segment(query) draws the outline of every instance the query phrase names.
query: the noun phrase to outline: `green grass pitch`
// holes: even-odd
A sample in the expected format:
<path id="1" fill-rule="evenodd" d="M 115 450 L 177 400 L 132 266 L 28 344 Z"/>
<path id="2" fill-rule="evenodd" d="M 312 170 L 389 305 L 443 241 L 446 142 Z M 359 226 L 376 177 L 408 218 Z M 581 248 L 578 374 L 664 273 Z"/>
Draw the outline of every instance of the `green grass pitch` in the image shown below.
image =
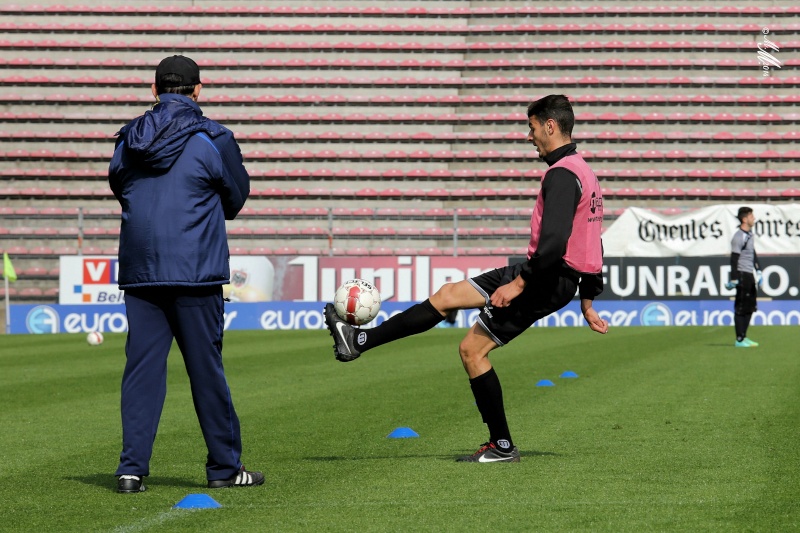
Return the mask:
<path id="1" fill-rule="evenodd" d="M 264 487 L 210 491 L 205 486 L 203 444 L 178 350 L 170 356 L 168 394 L 145 493 L 125 496 L 113 492 L 120 443 L 119 384 L 124 362 L 124 335 L 107 334 L 102 347 L 88 347 L 82 335 L 0 336 L 0 531 L 535 531 L 800 531 L 800 366 L 796 327 L 751 327 L 750 337 L 762 343 L 757 349 L 734 349 L 732 327 L 616 328 L 604 337 L 583 328 L 534 329 L 490 357 L 502 381 L 512 434 L 523 455 L 520 464 L 461 464 L 453 459 L 472 451 L 487 438 L 456 351 L 464 330 L 439 329 L 374 350 L 347 365 L 334 361 L 327 331 L 226 332 L 225 367 L 243 430 L 245 466 L 266 472 Z M 188 494 L 210 494 L 223 508 L 184 511 L 171 507 Z M 416 430 L 420 438 L 390 439 L 386 435 L 401 425 Z M 540 379 L 551 379 L 556 387 L 535 387 Z M 559 378 L 566 369 L 578 373 L 578 379 Z"/>

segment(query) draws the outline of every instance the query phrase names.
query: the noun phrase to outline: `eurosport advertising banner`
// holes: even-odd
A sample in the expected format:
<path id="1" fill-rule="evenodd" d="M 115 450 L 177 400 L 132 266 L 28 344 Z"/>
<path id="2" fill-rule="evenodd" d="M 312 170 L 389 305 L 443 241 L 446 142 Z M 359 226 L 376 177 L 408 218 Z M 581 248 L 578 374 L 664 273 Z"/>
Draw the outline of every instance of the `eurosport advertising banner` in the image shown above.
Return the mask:
<path id="1" fill-rule="evenodd" d="M 598 301 L 595 306 L 601 317 L 609 321 L 611 327 L 632 326 L 711 326 L 731 326 L 733 322 L 733 302 L 723 300 L 679 301 L 670 300 L 658 301 L 634 300 L 630 301 Z M 52 333 L 127 332 L 127 322 L 123 304 L 109 305 L 15 305 L 11 307 L 11 333 L 25 333 L 44 334 Z M 280 302 L 234 303 L 225 304 L 225 330 L 263 330 L 324 329 L 324 320 L 322 312 L 323 304 L 319 302 Z M 795 301 L 759 301 L 759 309 L 753 316 L 751 325 L 800 325 L 800 311 Z M 576 299 L 560 311 L 537 322 L 533 327 L 586 327 Z M 390 302 L 383 302 L 379 316 L 365 328 L 380 324 L 390 316 L 410 306 L 413 302 Z M 455 327 L 469 327 L 475 322 L 480 310 L 459 311 Z"/>

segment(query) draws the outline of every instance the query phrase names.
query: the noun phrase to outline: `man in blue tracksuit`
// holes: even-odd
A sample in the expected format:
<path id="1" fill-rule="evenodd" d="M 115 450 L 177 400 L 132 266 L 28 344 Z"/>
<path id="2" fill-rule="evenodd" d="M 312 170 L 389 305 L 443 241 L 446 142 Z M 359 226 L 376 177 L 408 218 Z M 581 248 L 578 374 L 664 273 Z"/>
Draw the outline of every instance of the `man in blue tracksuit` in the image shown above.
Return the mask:
<path id="1" fill-rule="evenodd" d="M 173 338 L 177 340 L 189 377 L 196 414 L 208 449 L 206 470 L 209 488 L 256 485 L 265 482 L 262 473 L 245 471 L 240 459 L 242 445 L 239 424 L 222 365 L 223 311 L 222 286 L 230 281 L 229 254 L 224 220 L 236 217 L 249 194 L 249 178 L 232 131 L 205 117 L 196 102 L 202 88 L 198 65 L 186 56 L 170 56 L 158 64 L 152 89 L 156 102 L 154 108 L 121 128 L 109 169 L 109 184 L 122 208 L 118 276 L 120 289 L 124 290 L 129 330 L 126 345 L 127 360 L 122 381 L 121 402 L 123 445 L 117 472 L 119 493 L 144 492 L 143 477 L 149 475 L 149 463 L 166 392 L 166 362 Z"/>

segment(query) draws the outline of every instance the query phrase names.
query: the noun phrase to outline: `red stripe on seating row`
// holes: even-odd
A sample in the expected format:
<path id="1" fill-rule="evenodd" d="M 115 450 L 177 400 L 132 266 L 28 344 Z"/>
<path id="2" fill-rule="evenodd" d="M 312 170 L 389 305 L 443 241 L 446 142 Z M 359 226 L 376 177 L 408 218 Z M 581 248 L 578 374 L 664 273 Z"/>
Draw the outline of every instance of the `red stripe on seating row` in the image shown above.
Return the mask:
<path id="1" fill-rule="evenodd" d="M 476 151 L 468 150 L 441 150 L 430 152 L 423 150 L 416 150 L 409 152 L 394 150 L 383 152 L 376 150 L 357 151 L 353 150 L 334 151 L 326 150 L 315 152 L 304 150 L 292 152 L 281 150 L 266 152 L 256 150 L 242 153 L 245 161 L 294 162 L 339 161 L 426 161 L 448 163 L 471 161 L 480 162 L 502 162 L 535 161 L 539 158 L 536 150 L 505 150 L 501 151 L 491 150 Z M 584 159 L 594 161 L 676 161 L 709 162 L 730 161 L 793 162 L 800 161 L 800 150 L 789 150 L 785 151 L 767 150 L 757 152 L 749 150 L 733 151 L 721 150 L 712 152 L 699 150 L 686 151 L 682 150 L 632 150 L 580 150 Z M 16 150 L 0 152 L 0 160 L 15 161 L 108 161 L 112 154 L 93 150 L 81 152 L 67 150 L 54 152 L 49 150 Z"/>
<path id="2" fill-rule="evenodd" d="M 138 5 L 134 4 L 116 5 L 52 5 L 44 7 L 36 4 L 8 4 L 0 7 L 0 13 L 48 16 L 56 15 L 123 16 L 151 15 L 168 16 L 179 16 L 240 17 L 250 15 L 262 17 L 400 17 L 422 18 L 471 17 L 516 17 L 537 16 L 541 17 L 584 16 L 600 17 L 649 16 L 661 17 L 670 15 L 679 16 L 703 15 L 708 16 L 759 16 L 763 15 L 782 16 L 792 16 L 800 13 L 800 7 L 774 5 L 758 6 L 704 5 L 625 5 L 621 4 L 576 6 L 505 5 L 501 7 L 427 7 L 423 5 L 395 7 L 389 4 L 377 6 L 373 3 L 368 7 L 344 5 L 292 5 L 274 6 L 256 5 L 250 6 L 204 5 L 179 6 L 167 4 Z"/>
<path id="3" fill-rule="evenodd" d="M 763 25 L 752 23 L 735 24 L 706 22 L 702 23 L 612 24 L 585 23 L 537 24 L 428 24 L 353 24 L 349 23 L 331 24 L 269 24 L 259 23 L 215 24 L 183 24 L 178 28 L 174 23 L 140 23 L 134 24 L 116 23 L 108 24 L 100 22 L 86 23 L 56 23 L 14 22 L 0 22 L 0 31 L 7 33 L 45 33 L 148 34 L 162 35 L 179 30 L 182 34 L 263 35 L 293 34 L 298 35 L 382 35 L 386 34 L 413 35 L 495 35 L 606 34 L 744 34 L 751 35 L 761 31 Z M 776 34 L 797 32 L 800 25 L 791 23 L 770 23 L 770 31 Z"/>
<path id="4" fill-rule="evenodd" d="M 252 41 L 243 42 L 237 41 L 218 42 L 214 41 L 188 42 L 177 45 L 173 42 L 141 40 L 127 42 L 119 40 L 63 41 L 51 39 L 38 41 L 29 39 L 15 41 L 1 39 L 0 49 L 15 50 L 63 50 L 132 51 L 173 50 L 184 52 L 231 51 L 261 51 L 274 53 L 321 52 L 350 53 L 424 52 L 439 53 L 498 53 L 551 52 L 555 51 L 570 52 L 620 52 L 624 51 L 647 52 L 693 51 L 698 52 L 722 51 L 727 52 L 741 51 L 753 52 L 754 44 L 751 40 L 731 41 L 605 41 L 566 41 L 480 42 L 430 43 L 414 41 L 402 43 L 395 41 L 377 43 L 371 42 L 364 43 L 315 41 L 310 42 Z M 781 49 L 789 50 L 798 48 L 798 41 L 781 41 L 777 43 Z"/>
<path id="5" fill-rule="evenodd" d="M 538 195 L 539 188 L 487 188 L 469 189 L 465 188 L 447 189 L 442 188 L 426 189 L 411 188 L 402 190 L 392 188 L 380 190 L 371 188 L 359 189 L 342 188 L 334 189 L 313 188 L 309 189 L 297 188 L 282 189 L 270 187 L 262 189 L 251 189 L 250 198 L 273 199 L 323 199 L 339 200 L 343 199 L 386 200 L 407 199 L 412 200 L 519 199 L 532 199 Z M 638 189 L 624 187 L 619 189 L 603 188 L 603 195 L 612 198 L 661 196 L 667 198 L 730 196 L 735 197 L 747 196 L 784 198 L 797 196 L 797 188 L 756 190 L 744 188 L 733 191 L 726 189 L 710 189 L 695 188 L 687 190 L 672 187 L 663 190 L 654 188 Z M 111 199 L 112 195 L 110 190 L 98 190 L 85 188 L 73 189 L 43 189 L 32 187 L 19 189 L 7 187 L 0 189 L 0 198 L 15 199 L 46 198 L 63 198 Z"/>
<path id="6" fill-rule="evenodd" d="M 245 144 L 264 142 L 277 143 L 359 143 L 367 144 L 390 143 L 436 144 L 441 143 L 507 143 L 526 142 L 526 132 L 463 132 L 411 133 L 399 132 L 387 133 L 373 132 L 369 133 L 353 132 L 280 131 L 276 132 L 261 131 L 253 133 L 235 133 L 238 143 Z M 669 132 L 649 131 L 645 133 L 630 131 L 619 133 L 612 131 L 596 132 L 576 132 L 572 138 L 579 142 L 604 143 L 659 143 L 667 141 L 676 142 L 707 143 L 748 143 L 752 142 L 793 143 L 800 140 L 800 131 L 790 131 L 783 133 L 771 131 L 763 132 Z M 0 131 L 0 141 L 35 142 L 39 143 L 52 141 L 91 142 L 114 140 L 113 136 L 105 132 L 86 132 L 72 131 L 64 133 L 20 130 L 16 131 Z M 722 122 L 729 116 L 734 124 L 739 118 L 725 113 L 712 116 L 712 121 Z M 72 172 L 67 169 L 57 169 L 67 178 Z M 752 123 L 749 117 L 743 117 L 743 122 Z M 706 115 L 694 117 L 702 122 Z M 38 170 L 27 170 L 26 173 L 34 173 Z"/>
<path id="7" fill-rule="evenodd" d="M 650 77 L 586 76 L 580 77 L 564 76 L 555 78 L 546 76 L 532 77 L 521 76 L 513 77 L 410 77 L 392 78 L 388 77 L 370 78 L 336 76 L 331 78 L 315 77 L 308 78 L 292 77 L 286 78 L 270 77 L 262 78 L 225 76 L 218 78 L 209 77 L 205 82 L 206 86 L 220 88 L 228 87 L 253 88 L 299 87 L 312 88 L 405 88 L 463 89 L 486 88 L 542 88 L 641 87 L 779 87 L 792 88 L 800 86 L 800 76 L 772 77 L 765 78 L 752 76 L 740 78 L 728 76 L 702 76 Z M 48 87 L 52 86 L 93 87 L 118 86 L 122 87 L 143 86 L 152 80 L 140 77 L 101 77 L 81 76 L 75 77 L 59 75 L 53 76 L 40 75 L 27 77 L 18 75 L 0 77 L 0 86 L 23 87 Z"/>
<path id="8" fill-rule="evenodd" d="M 311 94 L 307 95 L 243 95 L 231 96 L 216 93 L 203 101 L 204 107 L 222 105 L 295 106 L 319 105 L 342 106 L 378 106 L 382 107 L 397 106 L 445 106 L 450 107 L 459 105 L 482 106 L 525 106 L 542 95 L 499 94 L 485 95 L 451 95 L 391 96 L 385 95 L 355 96 Z M 583 105 L 619 106 L 690 106 L 694 104 L 709 106 L 800 105 L 800 94 L 763 94 L 759 93 L 738 96 L 729 94 L 702 94 L 690 96 L 680 94 L 665 96 L 660 94 L 644 96 L 633 94 L 623 96 L 615 94 L 598 96 L 591 94 L 571 97 L 571 102 Z M 89 95 L 10 93 L 0 94 L 0 103 L 13 105 L 31 103 L 67 103 L 77 105 L 117 105 L 124 103 L 139 105 L 152 103 L 152 97 L 135 94 L 116 96 L 109 94 Z"/>
<path id="9" fill-rule="evenodd" d="M 693 68 L 714 69 L 753 69 L 754 59 L 674 58 L 645 58 L 623 59 L 619 58 L 599 59 L 588 58 L 580 59 L 552 59 L 548 58 L 536 59 L 521 58 L 507 59 L 453 59 L 445 60 L 408 58 L 371 60 L 340 58 L 288 59 L 272 58 L 263 60 L 247 59 L 229 59 L 221 60 L 209 59 L 197 60 L 203 70 L 226 70 L 275 69 L 298 70 L 310 69 L 317 70 L 376 70 L 412 70 L 416 69 L 433 70 L 514 70 L 532 68 L 553 70 L 626 68 L 633 69 L 689 69 Z M 98 70 L 119 69 L 152 71 L 158 62 L 138 59 L 123 60 L 116 58 L 103 60 L 92 58 L 79 59 L 67 58 L 60 59 L 18 57 L 0 59 L 0 66 L 12 68 L 61 69 L 93 69 Z M 796 67 L 800 60 L 788 57 L 783 62 L 784 67 Z"/>
<path id="10" fill-rule="evenodd" d="M 253 180 L 322 181 L 360 180 L 417 181 L 447 181 L 451 180 L 466 181 L 515 180 L 526 181 L 538 179 L 545 173 L 542 169 L 530 169 L 523 171 L 511 168 L 470 170 L 466 169 L 391 169 L 383 170 L 369 169 L 356 171 L 350 168 L 335 171 L 327 168 L 317 169 L 284 169 L 272 168 L 264 170 L 250 167 L 249 174 Z M 674 180 L 697 179 L 751 180 L 758 179 L 787 180 L 800 180 L 800 169 L 739 169 L 735 170 L 719 169 L 715 170 L 697 169 L 638 169 L 628 168 L 616 169 L 596 168 L 595 173 L 602 180 Z M 38 169 L 7 169 L 0 171 L 0 178 L 15 179 L 61 180 L 65 179 L 94 180 L 103 181 L 107 180 L 107 170 L 77 170 L 36 168 Z M 0 207 L 0 215 L 4 208 Z M 59 189 L 47 189 L 53 191 Z"/>
<path id="11" fill-rule="evenodd" d="M 527 114 L 522 112 L 504 113 L 371 113 L 367 114 L 361 113 L 306 113 L 302 114 L 286 113 L 273 114 L 267 113 L 229 113 L 211 112 L 208 117 L 231 124 L 440 124 L 448 125 L 473 124 L 493 124 L 516 125 L 523 129 L 527 127 Z M 576 120 L 582 123 L 608 124 L 623 123 L 629 124 L 670 123 L 769 124 L 793 124 L 800 121 L 800 113 L 746 113 L 734 114 L 725 112 L 712 114 L 703 112 L 695 113 L 678 112 L 666 113 L 655 112 L 645 113 L 630 112 L 626 113 L 581 111 L 575 114 Z M 74 113 L 0 112 L 0 121 L 16 123 L 120 123 L 130 119 L 130 114 Z M 275 135 L 292 135 L 284 132 L 273 134 L 260 132 L 256 134 L 268 139 Z M 416 134 L 420 139 L 434 138 L 433 134 L 423 133 Z M 369 139 L 368 135 L 376 135 L 379 140 L 385 134 L 371 133 L 363 135 L 365 139 Z M 345 137 L 350 133 L 325 133 L 329 135 Z M 111 138 L 93 133 L 96 139 Z M 467 137 L 476 133 L 462 133 Z"/>

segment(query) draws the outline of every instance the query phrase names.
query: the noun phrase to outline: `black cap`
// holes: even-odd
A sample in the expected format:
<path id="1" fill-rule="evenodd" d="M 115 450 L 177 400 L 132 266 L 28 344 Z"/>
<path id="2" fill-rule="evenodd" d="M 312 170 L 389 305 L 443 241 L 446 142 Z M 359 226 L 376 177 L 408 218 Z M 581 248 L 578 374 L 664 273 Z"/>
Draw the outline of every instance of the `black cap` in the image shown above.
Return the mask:
<path id="1" fill-rule="evenodd" d="M 156 70 L 155 77 L 155 83 L 158 88 L 165 88 L 197 85 L 201 83 L 200 78 L 199 66 L 191 59 L 187 57 L 178 55 L 165 58 L 161 61 Z"/>

